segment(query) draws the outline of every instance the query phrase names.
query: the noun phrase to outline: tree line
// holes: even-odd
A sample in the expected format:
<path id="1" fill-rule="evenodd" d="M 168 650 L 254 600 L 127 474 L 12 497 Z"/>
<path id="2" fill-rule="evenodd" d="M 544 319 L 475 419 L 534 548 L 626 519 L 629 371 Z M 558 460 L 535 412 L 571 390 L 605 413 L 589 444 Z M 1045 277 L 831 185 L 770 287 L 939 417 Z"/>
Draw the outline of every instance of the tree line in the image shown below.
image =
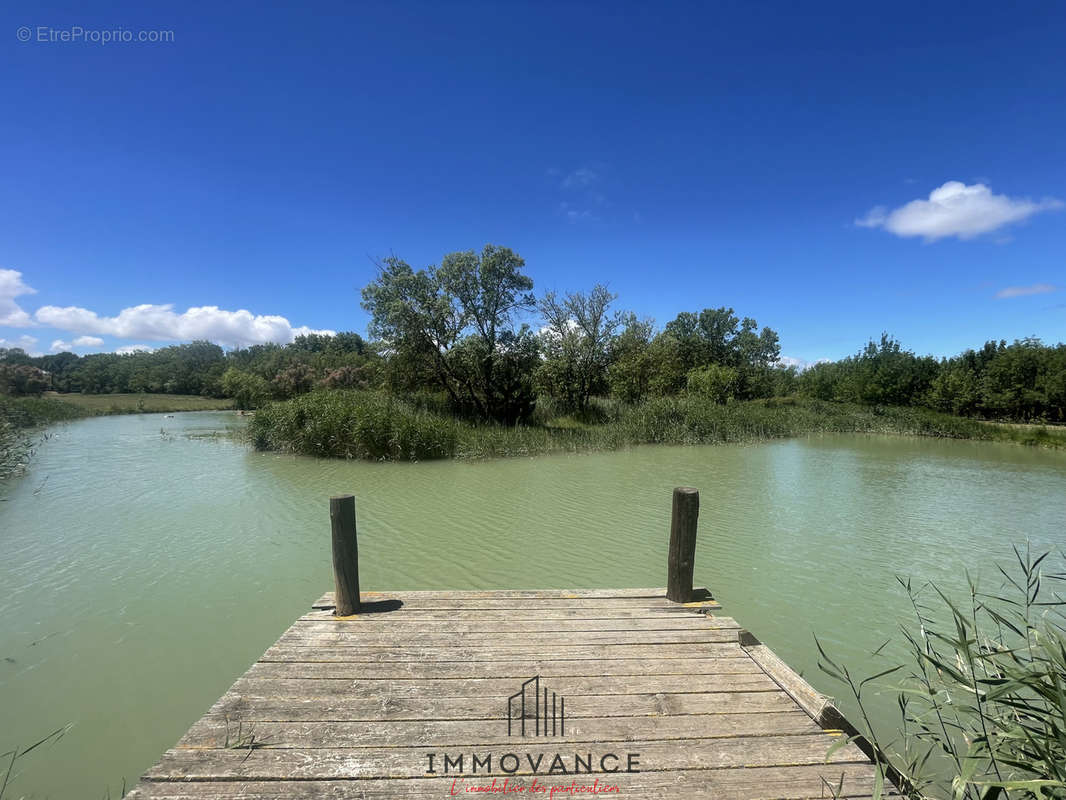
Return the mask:
<path id="1" fill-rule="evenodd" d="M 920 406 L 960 416 L 1019 421 L 1066 422 L 1066 344 L 1050 346 L 1035 338 L 1025 338 L 1009 344 L 1004 340 L 986 342 L 979 350 L 971 349 L 951 358 L 937 359 L 931 356 L 918 356 L 884 333 L 878 342 L 871 341 L 858 354 L 838 361 L 814 365 L 798 376 L 797 391 L 817 399 L 903 406 Z"/>
<path id="2" fill-rule="evenodd" d="M 356 333 L 340 333 L 333 337 L 315 334 L 300 336 L 288 345 L 266 344 L 226 351 L 212 342 L 202 341 L 125 354 L 101 353 L 80 356 L 70 352 L 32 357 L 17 348 L 0 350 L 0 393 L 13 395 L 38 394 L 46 390 L 92 394 L 127 393 L 160 393 L 239 398 L 248 409 L 276 399 L 285 399 L 319 386 L 330 388 L 366 388 L 378 382 L 379 358 L 365 340 Z"/>
<path id="3" fill-rule="evenodd" d="M 585 291 L 536 294 L 523 259 L 509 248 L 489 245 L 482 250 L 450 253 L 438 265 L 416 270 L 397 256 L 381 260 L 377 277 L 362 290 L 362 306 L 370 313 L 369 342 L 356 333 L 299 336 L 289 345 L 264 344 L 228 351 L 205 341 L 128 354 L 61 354 L 32 357 L 17 349 L 0 350 L 0 394 L 31 394 L 50 389 L 66 393 L 159 392 L 233 398 L 238 408 L 252 408 L 319 389 L 377 389 L 400 395 L 438 393 L 454 415 L 515 425 L 530 419 L 538 401 L 549 400 L 559 412 L 594 420 L 602 397 L 633 404 L 661 396 L 698 395 L 718 403 L 798 394 L 823 400 L 931 408 L 963 416 L 1019 420 L 1066 421 L 1066 345 L 1045 345 L 1037 339 L 991 342 L 947 360 L 916 355 L 886 333 L 851 357 L 800 370 L 780 365 L 779 334 L 726 306 L 682 312 L 659 329 L 653 320 L 616 308 L 617 296 L 602 284 Z"/>

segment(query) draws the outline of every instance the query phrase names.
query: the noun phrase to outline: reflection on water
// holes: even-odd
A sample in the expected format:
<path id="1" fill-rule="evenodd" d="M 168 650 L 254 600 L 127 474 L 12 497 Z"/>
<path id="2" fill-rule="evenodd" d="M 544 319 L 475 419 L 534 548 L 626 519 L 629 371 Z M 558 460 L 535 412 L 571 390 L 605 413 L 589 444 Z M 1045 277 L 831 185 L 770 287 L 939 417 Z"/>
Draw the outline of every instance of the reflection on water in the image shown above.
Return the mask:
<path id="1" fill-rule="evenodd" d="M 1005 445 L 880 437 L 842 436 L 792 440 L 751 447 L 643 447 L 623 452 L 468 463 L 382 464 L 331 462 L 253 452 L 228 439 L 201 435 L 238 422 L 230 413 L 104 417 L 70 424 L 42 446 L 30 472 L 7 489 L 0 511 L 0 752 L 29 743 L 70 722 L 75 726 L 57 745 L 26 757 L 22 775 L 7 793 L 70 798 L 113 791 L 152 764 L 317 596 L 330 586 L 328 495 L 353 492 L 357 498 L 363 589 L 582 588 L 665 585 L 671 487 L 688 484 L 701 489 L 701 520 L 695 572 L 735 617 L 823 690 L 836 691 L 816 670 L 812 632 L 847 662 L 862 665 L 907 613 L 895 574 L 961 587 L 963 565 L 992 577 L 992 563 L 1010 557 L 1010 544 L 1032 540 L 1034 548 L 1066 547 L 1066 455 Z"/>

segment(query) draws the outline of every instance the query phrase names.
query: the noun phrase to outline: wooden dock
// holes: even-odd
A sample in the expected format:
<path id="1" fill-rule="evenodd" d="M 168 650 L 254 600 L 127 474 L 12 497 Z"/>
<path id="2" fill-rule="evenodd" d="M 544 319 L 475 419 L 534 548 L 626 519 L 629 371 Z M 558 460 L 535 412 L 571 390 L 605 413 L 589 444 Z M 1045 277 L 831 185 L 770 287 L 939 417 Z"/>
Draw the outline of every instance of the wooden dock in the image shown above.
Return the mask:
<path id="1" fill-rule="evenodd" d="M 853 743 L 826 754 L 845 733 L 825 726 L 838 718 L 831 704 L 722 611 L 707 591 L 683 587 L 688 603 L 670 601 L 667 589 L 453 592 L 342 593 L 359 613 L 338 618 L 332 592 L 296 621 L 126 796 L 133 799 L 357 798 L 391 800 L 480 794 L 539 795 L 556 800 L 576 794 L 695 799 L 863 797 L 872 794 L 874 766 Z"/>

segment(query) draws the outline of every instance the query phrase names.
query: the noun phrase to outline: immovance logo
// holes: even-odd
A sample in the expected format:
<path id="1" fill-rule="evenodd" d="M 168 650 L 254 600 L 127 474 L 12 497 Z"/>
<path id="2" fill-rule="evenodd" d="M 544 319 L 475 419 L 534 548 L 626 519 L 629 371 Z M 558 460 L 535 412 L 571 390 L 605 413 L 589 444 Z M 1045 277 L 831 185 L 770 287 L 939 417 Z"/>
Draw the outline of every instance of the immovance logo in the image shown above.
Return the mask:
<path id="1" fill-rule="evenodd" d="M 590 793 L 595 794 L 620 793 L 620 787 L 607 779 L 615 774 L 640 772 L 639 753 L 595 752 L 585 743 L 561 744 L 552 752 L 528 739 L 529 750 L 505 747 L 463 752 L 425 752 L 426 762 L 425 776 L 453 777 L 450 794 L 477 792 L 504 793 L 549 793 L 553 799 L 558 794 Z M 565 698 L 542 684 L 540 674 L 520 683 L 518 691 L 506 698 L 507 737 L 561 737 L 567 734 Z M 573 776 L 590 775 L 591 783 L 580 783 Z"/>
<path id="2" fill-rule="evenodd" d="M 551 725 L 549 734 L 548 719 L 548 687 L 544 686 L 541 694 L 540 676 L 538 675 L 522 683 L 520 691 L 509 697 L 507 703 L 507 726 L 508 736 L 516 735 L 516 727 L 519 736 L 527 736 L 527 697 L 529 687 L 532 683 L 532 702 L 534 721 L 533 736 L 564 735 L 565 707 L 565 699 L 551 691 Z M 517 720 L 520 724 L 515 724 L 516 720 L 515 713 L 516 707 L 518 711 Z"/>

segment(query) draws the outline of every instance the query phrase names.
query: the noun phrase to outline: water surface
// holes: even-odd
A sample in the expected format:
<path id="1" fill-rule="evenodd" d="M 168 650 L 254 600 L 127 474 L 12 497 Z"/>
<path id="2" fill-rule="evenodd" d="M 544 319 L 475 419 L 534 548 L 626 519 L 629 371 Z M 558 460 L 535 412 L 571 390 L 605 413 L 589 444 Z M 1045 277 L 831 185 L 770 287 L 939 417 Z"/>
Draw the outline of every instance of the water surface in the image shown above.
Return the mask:
<path id="1" fill-rule="evenodd" d="M 853 435 L 788 440 L 753 446 L 643 447 L 621 452 L 463 463 L 385 464 L 330 461 L 257 453 L 229 439 L 205 435 L 239 422 L 229 413 L 103 417 L 62 426 L 41 447 L 29 473 L 6 487 L 0 507 L 0 752 L 29 744 L 63 725 L 73 726 L 63 739 L 24 758 L 7 796 L 71 798 L 117 793 L 124 777 L 132 784 L 331 583 L 327 496 L 351 491 L 357 499 L 363 589 L 574 588 L 661 586 L 665 581 L 671 488 L 687 484 L 701 489 L 701 519 L 695 573 L 697 583 L 710 587 L 729 612 L 825 692 L 839 689 L 817 672 L 813 632 L 844 660 L 861 667 L 907 612 L 896 573 L 961 589 L 964 565 L 993 579 L 993 562 L 1013 557 L 1009 546 L 1031 540 L 1034 549 L 1066 548 L 1066 455 L 1009 445 Z"/>

